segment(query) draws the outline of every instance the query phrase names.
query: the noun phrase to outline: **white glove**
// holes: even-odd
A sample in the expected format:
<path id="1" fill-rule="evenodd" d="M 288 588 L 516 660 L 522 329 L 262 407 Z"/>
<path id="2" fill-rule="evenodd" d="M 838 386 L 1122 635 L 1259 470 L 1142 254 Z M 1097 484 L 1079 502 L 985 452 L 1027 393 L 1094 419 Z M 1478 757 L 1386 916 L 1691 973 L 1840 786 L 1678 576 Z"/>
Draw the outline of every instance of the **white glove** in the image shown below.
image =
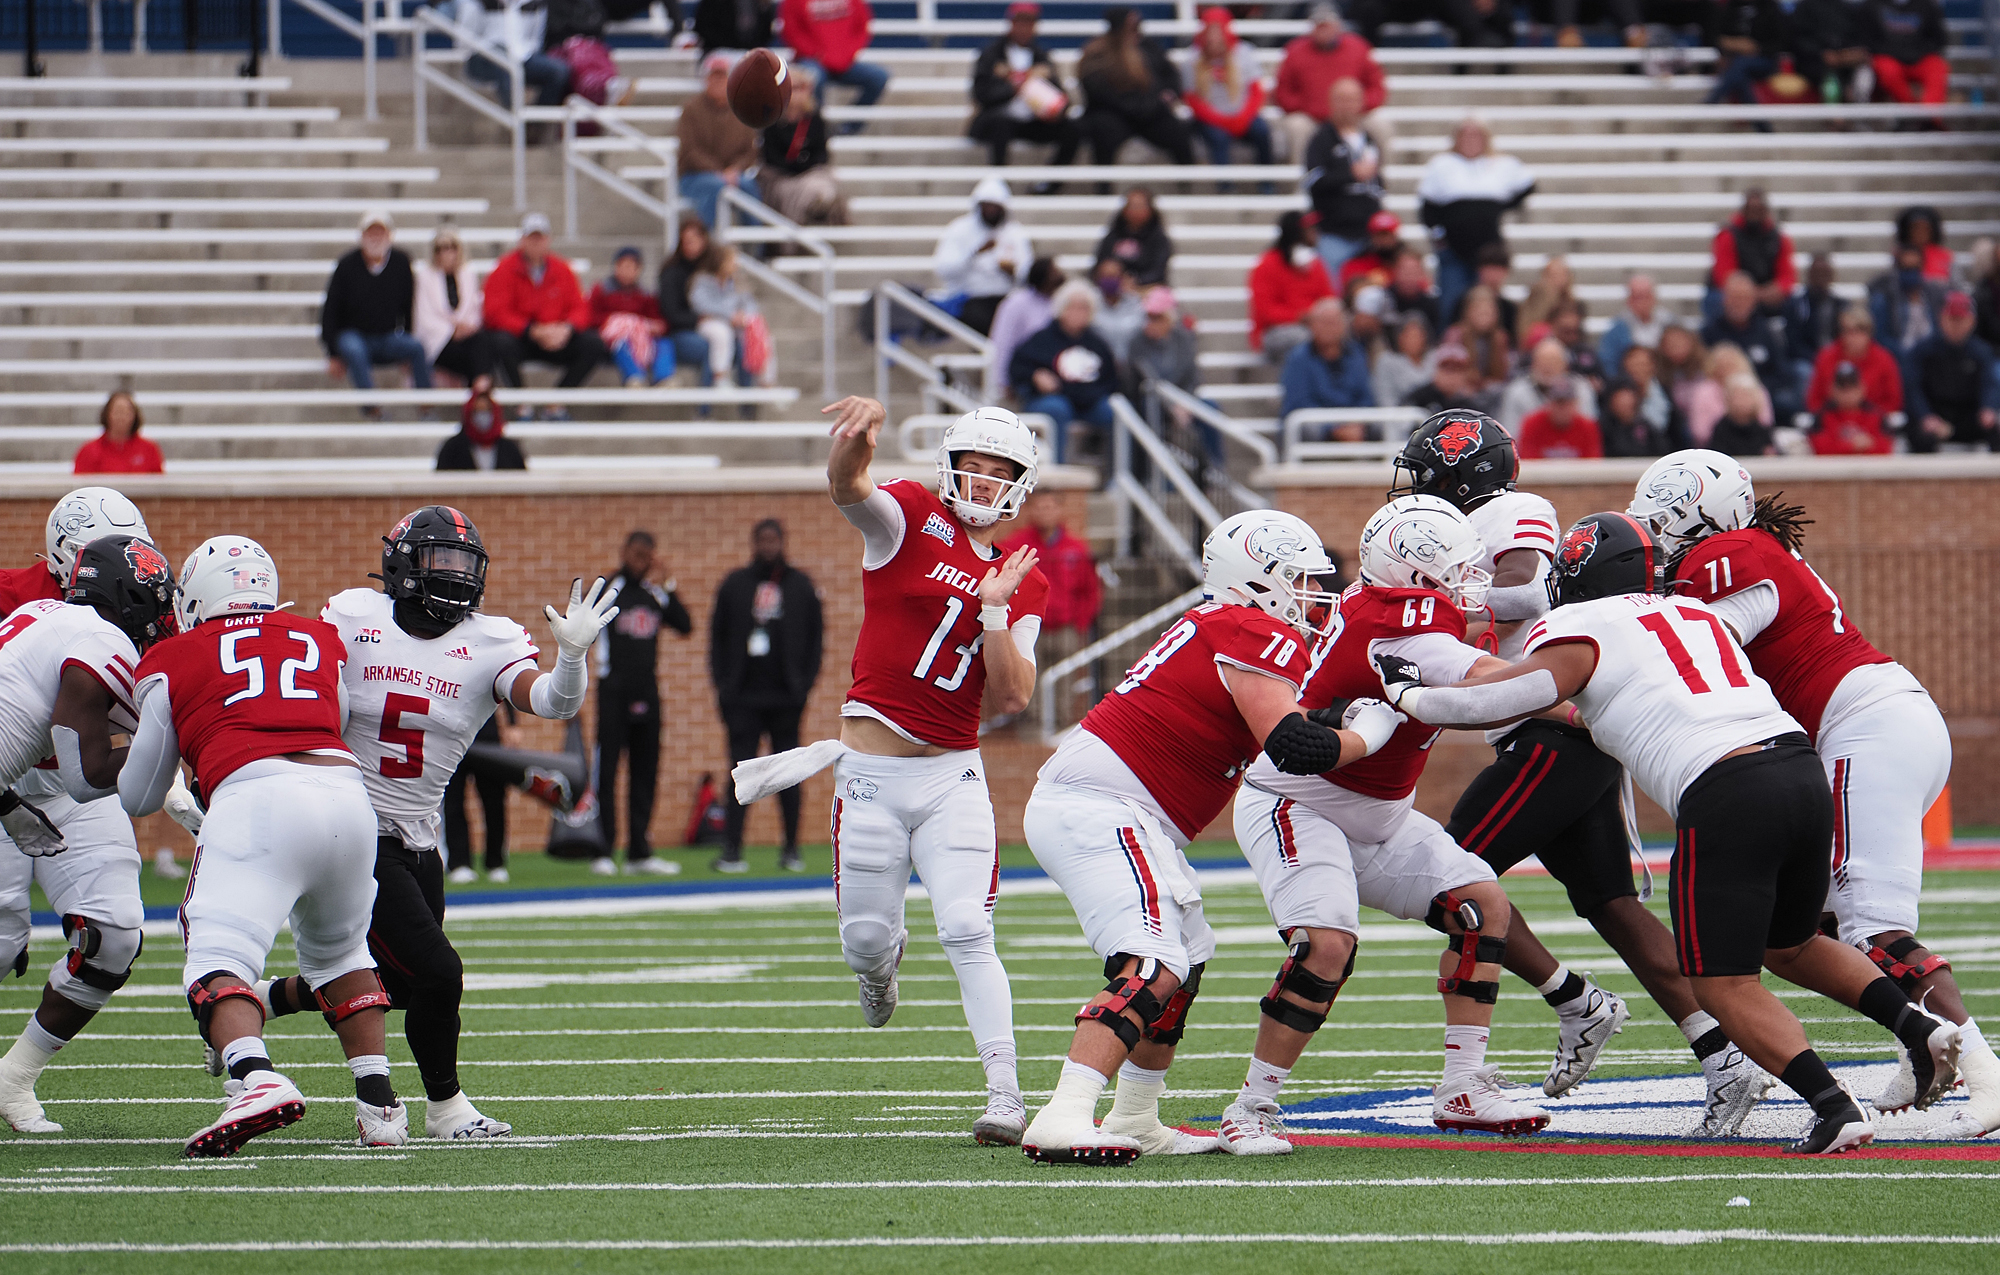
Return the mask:
<path id="1" fill-rule="evenodd" d="M 1344 728 L 1352 731 L 1361 737 L 1366 747 L 1366 755 L 1372 755 L 1381 749 L 1407 718 L 1384 702 L 1373 699 L 1357 699 L 1351 704 L 1344 715 Z"/>
<path id="2" fill-rule="evenodd" d="M 573 582 L 566 614 L 559 614 L 553 606 L 545 606 L 545 612 L 560 654 L 580 660 L 602 630 L 619 612 L 620 608 L 604 595 L 607 581 L 599 576 L 585 595 L 580 577 Z"/>
<path id="3" fill-rule="evenodd" d="M 199 835 L 205 816 L 204 812 L 180 773 L 176 771 L 172 784 L 166 796 L 163 808 L 170 817 L 192 835 Z"/>
<path id="4" fill-rule="evenodd" d="M 10 789 L 0 795 L 0 825 L 22 853 L 30 857 L 48 857 L 61 854 L 69 848 L 59 831 L 38 807 L 21 798 Z"/>

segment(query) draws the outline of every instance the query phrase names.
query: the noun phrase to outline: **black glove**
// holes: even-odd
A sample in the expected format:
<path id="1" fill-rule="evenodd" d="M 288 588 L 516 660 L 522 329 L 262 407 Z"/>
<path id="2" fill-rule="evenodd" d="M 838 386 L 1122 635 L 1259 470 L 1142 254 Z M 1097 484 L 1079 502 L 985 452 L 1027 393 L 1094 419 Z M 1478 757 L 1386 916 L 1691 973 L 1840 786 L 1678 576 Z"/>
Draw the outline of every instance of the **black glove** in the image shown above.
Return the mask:
<path id="1" fill-rule="evenodd" d="M 1373 659 L 1380 673 L 1386 699 L 1390 704 L 1400 706 L 1400 698 L 1411 689 L 1421 685 L 1421 675 L 1418 666 L 1413 662 L 1398 656 L 1386 654 L 1376 654 Z"/>
<path id="2" fill-rule="evenodd" d="M 1316 724 L 1332 730 L 1343 729 L 1344 717 L 1353 700 L 1349 699 L 1336 699 L 1327 707 L 1310 711 L 1305 714 L 1308 720 Z"/>

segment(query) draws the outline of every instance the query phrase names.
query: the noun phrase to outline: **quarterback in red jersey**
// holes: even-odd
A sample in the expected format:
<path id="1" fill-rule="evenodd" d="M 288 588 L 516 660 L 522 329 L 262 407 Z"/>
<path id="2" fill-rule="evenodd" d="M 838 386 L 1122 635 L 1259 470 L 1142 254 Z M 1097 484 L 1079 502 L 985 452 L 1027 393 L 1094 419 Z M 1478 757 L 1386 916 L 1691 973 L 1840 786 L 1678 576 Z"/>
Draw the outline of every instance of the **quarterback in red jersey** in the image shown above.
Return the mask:
<path id="1" fill-rule="evenodd" d="M 1688 450 L 1662 457 L 1641 477 L 1628 512 L 1651 525 L 1675 559 L 1672 576 L 1677 593 L 1709 603 L 1739 635 L 1753 668 L 1812 739 L 1831 786 L 1836 815 L 1827 908 L 1837 921 L 1839 939 L 1862 950 L 1912 997 L 1961 1026 L 1961 1064 L 1975 1101 L 1943 1126 L 1949 1136 L 1979 1136 L 1999 1129 L 2000 1062 L 1969 1015 L 1945 958 L 1929 951 L 1917 938 L 1923 851 L 1920 822 L 1949 779 L 1952 749 L 1943 717 L 1918 680 L 1862 636 L 1836 593 L 1802 557 L 1803 510 L 1756 497 L 1750 476 L 1737 460 L 1714 451 Z M 1897 1076 L 1873 1102 L 1879 1111 L 1896 1111 L 1919 1099 L 1908 1053 Z"/>
<path id="2" fill-rule="evenodd" d="M 341 671 L 347 652 L 336 629 L 321 621 L 278 611 L 278 573 L 265 549 L 248 538 L 222 535 L 204 542 L 186 559 L 180 582 L 183 632 L 151 648 L 138 668 L 139 728 L 118 782 L 121 802 L 136 817 L 162 808 L 185 757 L 208 804 L 180 917 L 186 953 L 183 980 L 201 1037 L 222 1059 L 234 1083 L 222 1117 L 187 1140 L 189 1156 L 226 1156 L 252 1138 L 302 1119 L 305 1099 L 273 1066 L 261 1038 L 265 1014 L 254 990 L 279 929 L 291 921 L 300 969 L 341 1040 L 356 1081 L 358 1126 L 363 1145 L 400 1145 L 407 1139 L 407 1114 L 390 1087 L 384 1025 L 388 1004 L 366 942 L 373 899 L 374 819 L 356 760 L 340 737 L 347 713 Z"/>
<path id="3" fill-rule="evenodd" d="M 1383 744 L 1401 719 L 1378 703 L 1348 728 L 1299 712 L 1298 697 L 1333 600 L 1316 582 L 1334 572 L 1318 536 L 1299 518 L 1273 511 L 1252 511 L 1224 520 L 1209 536 L 1203 552 L 1205 602 L 1176 621 L 1067 738 L 1043 768 L 1023 818 L 1031 851 L 1069 900 L 1111 984 L 1084 1006 L 1056 1093 L 1029 1127 L 1023 1145 L 1029 1156 L 1040 1161 L 1122 1164 L 1141 1154 L 1189 1154 L 1220 1149 L 1217 1140 L 1167 1129 L 1157 1114 L 1166 1074 L 1215 940 L 1204 918 L 1199 885 L 1182 849 L 1225 809 L 1251 759 L 1263 751 L 1292 773 L 1316 774 L 1365 757 Z M 1100 1128 L 1094 1121 L 1096 1102 L 1114 1072 L 1120 1077 L 1113 1108 Z"/>

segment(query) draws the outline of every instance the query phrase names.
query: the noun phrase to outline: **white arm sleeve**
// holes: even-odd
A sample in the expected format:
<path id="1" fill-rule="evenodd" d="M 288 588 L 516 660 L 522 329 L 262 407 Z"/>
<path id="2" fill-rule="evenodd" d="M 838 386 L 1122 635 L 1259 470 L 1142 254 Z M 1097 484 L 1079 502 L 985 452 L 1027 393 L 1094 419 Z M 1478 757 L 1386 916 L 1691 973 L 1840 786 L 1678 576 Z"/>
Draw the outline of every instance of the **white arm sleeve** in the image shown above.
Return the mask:
<path id="1" fill-rule="evenodd" d="M 1487 596 L 1487 607 L 1495 621 L 1504 623 L 1522 621 L 1537 618 L 1550 610 L 1546 579 L 1551 565 L 1549 557 L 1536 550 L 1537 570 L 1532 580 L 1519 585 L 1490 587 Z"/>
<path id="2" fill-rule="evenodd" d="M 878 488 L 863 501 L 854 505 L 838 506 L 842 515 L 864 535 L 863 570 L 875 570 L 887 563 L 900 548 L 907 527 L 902 508 L 894 496 Z"/>
<path id="3" fill-rule="evenodd" d="M 575 716 L 583 704 L 588 679 L 583 655 L 561 652 L 552 670 L 535 678 L 530 689 L 530 711 L 539 717 L 567 721 Z"/>
<path id="4" fill-rule="evenodd" d="M 1746 645 L 1778 618 L 1779 600 L 1776 585 L 1767 580 L 1758 582 L 1734 594 L 1712 600 L 1706 604 L 1723 617 L 1737 635 L 1740 643 Z"/>
<path id="5" fill-rule="evenodd" d="M 58 764 L 58 773 L 67 794 L 80 804 L 110 796 L 117 791 L 115 787 L 99 788 L 91 784 L 83 772 L 79 734 L 71 728 L 63 725 L 52 725 L 51 736 Z"/>
<path id="6" fill-rule="evenodd" d="M 1371 667 L 1374 655 L 1385 653 L 1409 660 L 1417 665 L 1425 686 L 1444 686 L 1463 680 L 1484 653 L 1444 633 L 1429 632 L 1402 638 L 1372 641 L 1369 646 Z"/>
<path id="7" fill-rule="evenodd" d="M 1553 674 L 1543 667 L 1517 677 L 1472 687 L 1420 687 L 1404 694 L 1397 706 L 1427 724 L 1439 726 L 1490 726 L 1524 717 L 1548 708 L 1562 700 Z"/>
<path id="8" fill-rule="evenodd" d="M 1009 631 L 1017 649 L 1031 665 L 1036 663 L 1035 647 L 1042 623 L 1041 616 L 1027 616 L 1015 622 Z"/>
<path id="9" fill-rule="evenodd" d="M 126 763 L 119 776 L 118 795 L 127 814 L 135 817 L 152 813 L 161 809 L 179 771 L 180 753 L 172 720 L 167 686 L 164 680 L 150 680 L 142 690 L 140 725 L 131 743 Z"/>

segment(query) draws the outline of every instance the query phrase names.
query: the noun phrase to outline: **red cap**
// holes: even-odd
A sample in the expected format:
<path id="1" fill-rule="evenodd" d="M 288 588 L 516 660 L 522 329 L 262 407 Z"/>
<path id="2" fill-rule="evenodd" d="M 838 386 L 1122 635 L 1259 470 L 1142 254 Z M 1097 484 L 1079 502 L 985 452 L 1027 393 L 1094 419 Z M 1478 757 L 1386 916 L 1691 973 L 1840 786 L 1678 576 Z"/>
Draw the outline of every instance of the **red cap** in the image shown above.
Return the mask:
<path id="1" fill-rule="evenodd" d="M 1367 231 L 1371 234 L 1399 232 L 1402 224 L 1399 218 L 1393 213 L 1385 209 L 1374 214 L 1367 223 Z"/>
<path id="2" fill-rule="evenodd" d="M 1017 0 L 1007 6 L 1006 17 L 1010 19 L 1018 17 L 1029 17 L 1038 18 L 1041 13 L 1040 5 L 1029 0 Z"/>
<path id="3" fill-rule="evenodd" d="M 1232 16 L 1227 8 L 1219 6 L 1212 6 L 1200 11 L 1199 19 L 1204 26 L 1218 26 L 1229 27 L 1232 22 Z"/>
<path id="4" fill-rule="evenodd" d="M 1971 295 L 1961 291 L 1951 291 L 1945 298 L 1942 309 L 1945 315 L 1962 318 L 1970 316 L 1975 312 Z"/>

